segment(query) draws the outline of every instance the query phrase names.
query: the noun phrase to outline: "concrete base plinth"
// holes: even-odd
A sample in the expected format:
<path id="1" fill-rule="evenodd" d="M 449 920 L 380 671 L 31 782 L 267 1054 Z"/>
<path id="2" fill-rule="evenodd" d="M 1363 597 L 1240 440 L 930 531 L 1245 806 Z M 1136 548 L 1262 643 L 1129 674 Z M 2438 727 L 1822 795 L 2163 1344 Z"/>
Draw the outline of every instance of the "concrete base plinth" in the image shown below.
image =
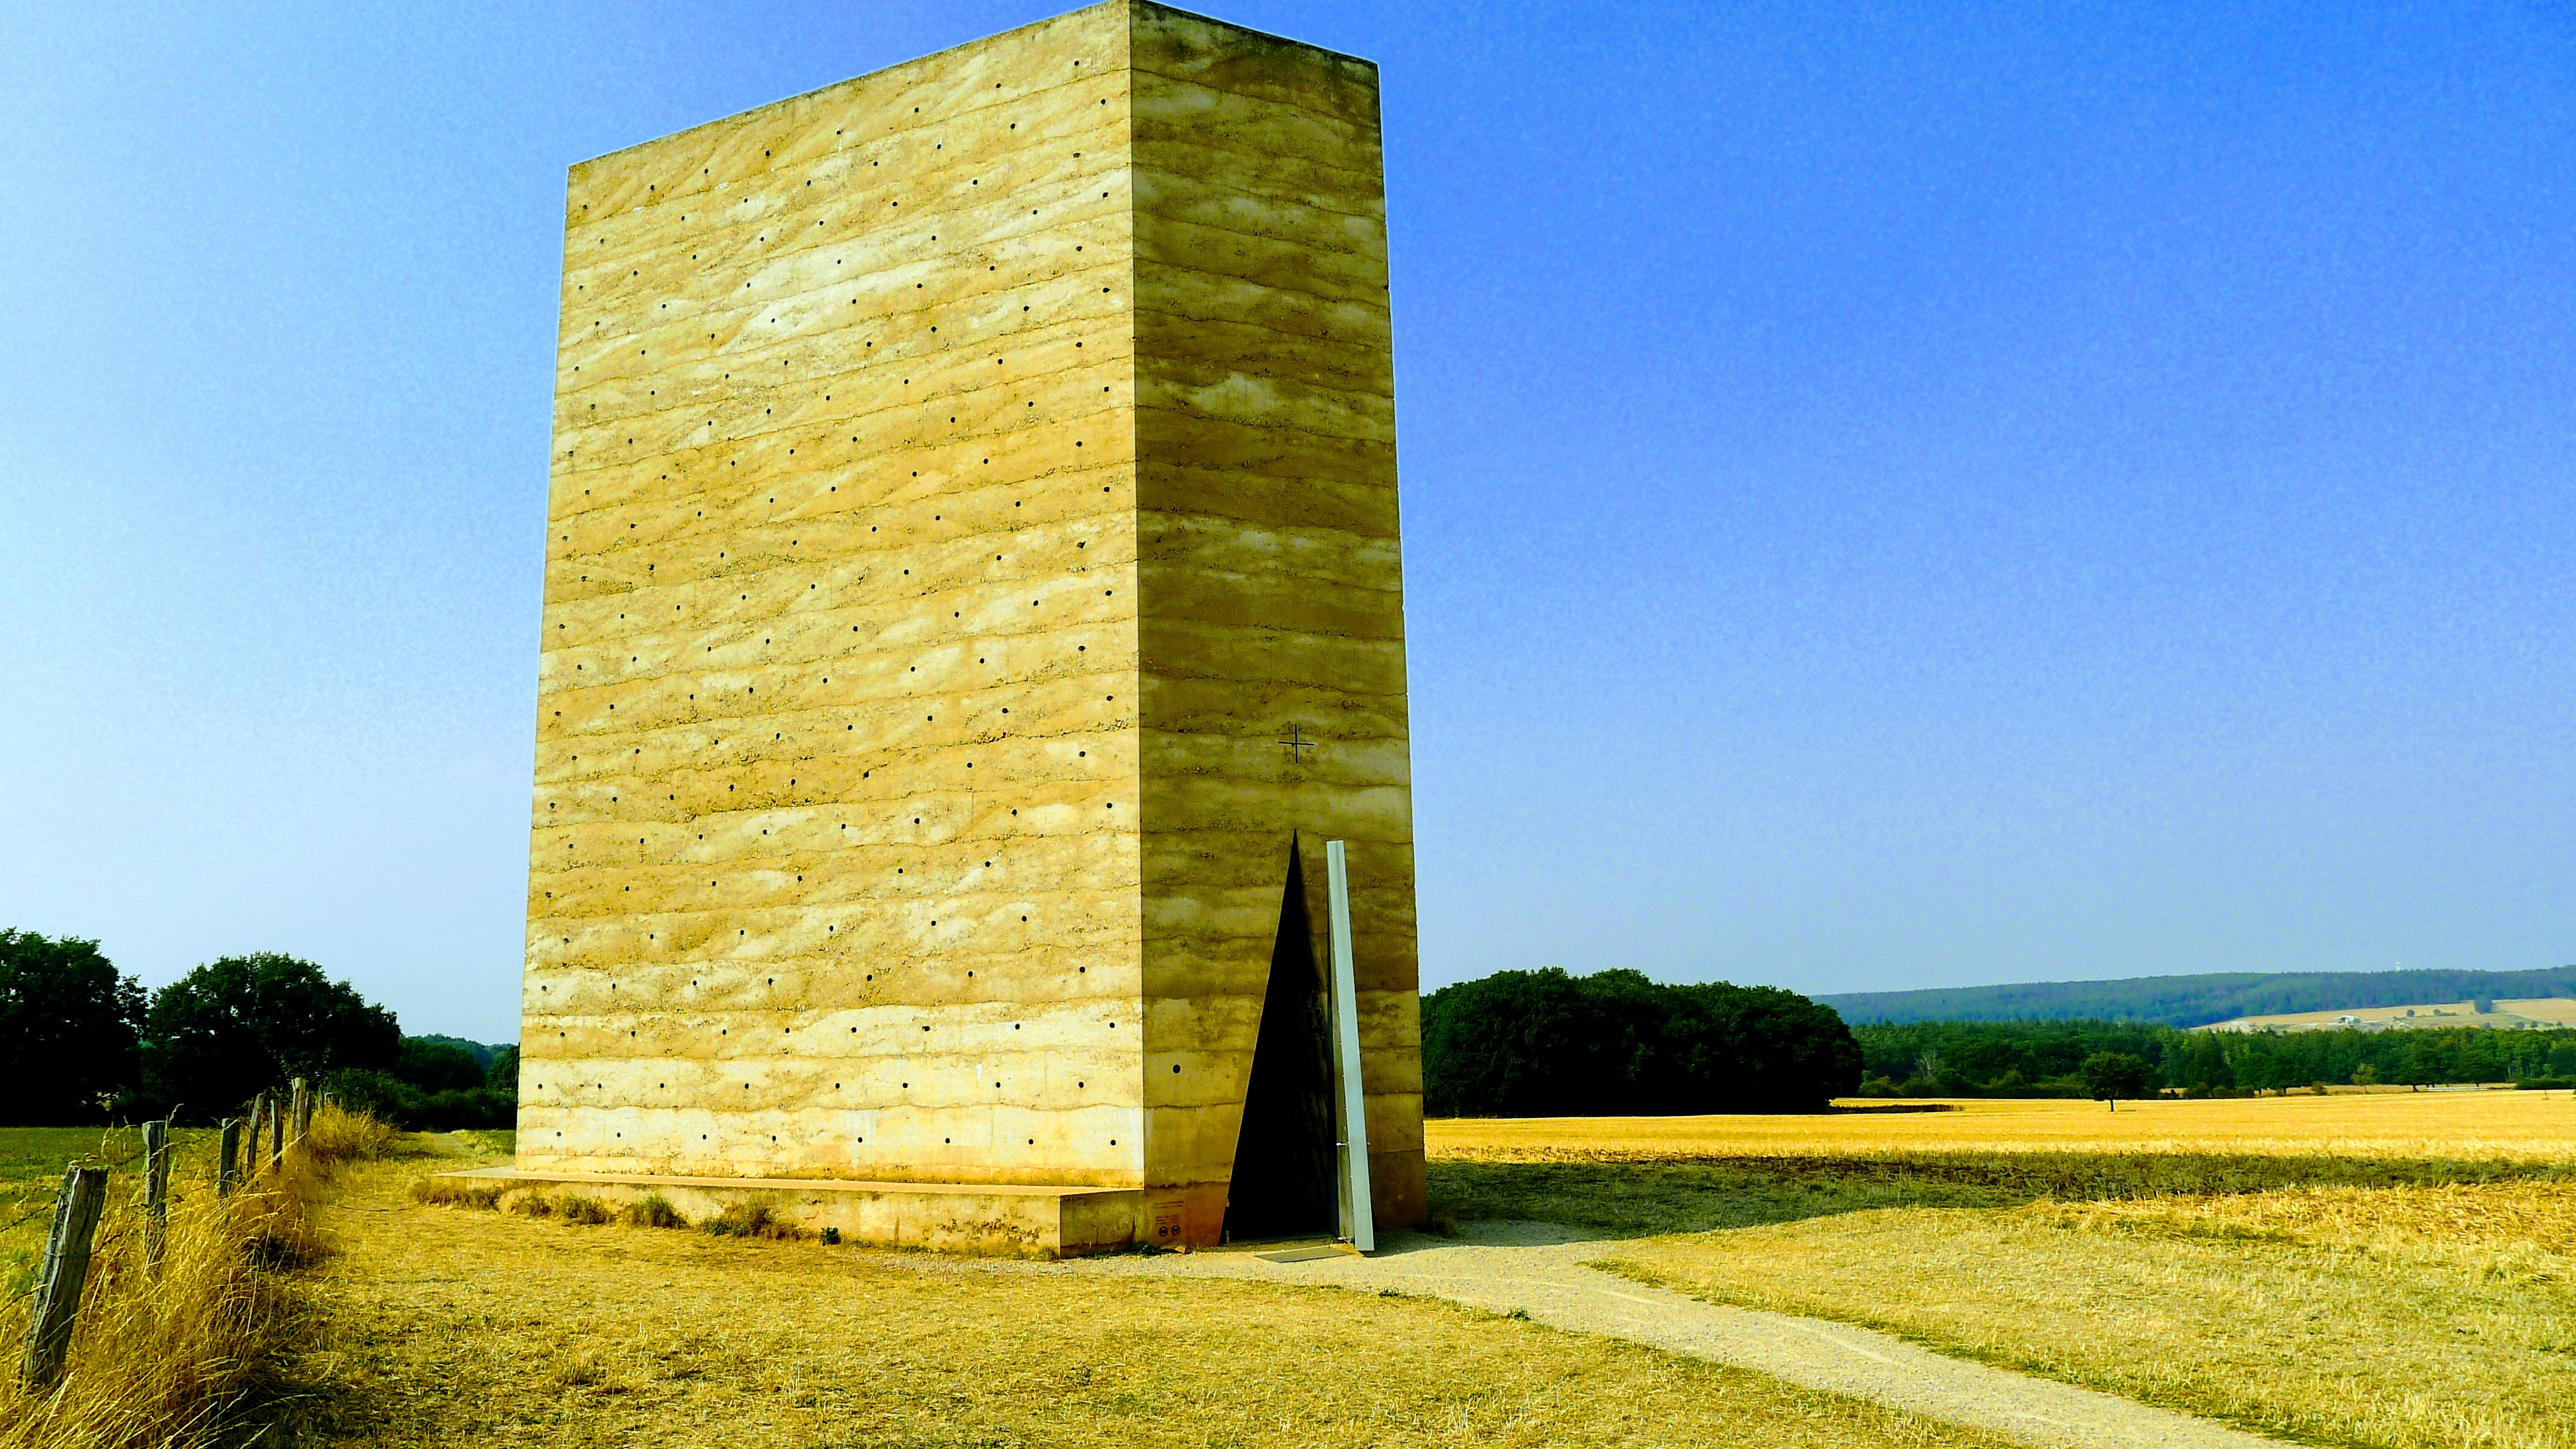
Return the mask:
<path id="1" fill-rule="evenodd" d="M 692 1223 L 716 1216 L 731 1206 L 766 1205 L 775 1216 L 811 1231 L 836 1228 L 845 1243 L 983 1255 L 1046 1259 L 1121 1251 L 1156 1239 L 1147 1193 L 1138 1189 L 533 1172 L 504 1167 L 441 1174 L 450 1179 L 513 1191 L 576 1193 L 623 1207 L 657 1194 Z"/>

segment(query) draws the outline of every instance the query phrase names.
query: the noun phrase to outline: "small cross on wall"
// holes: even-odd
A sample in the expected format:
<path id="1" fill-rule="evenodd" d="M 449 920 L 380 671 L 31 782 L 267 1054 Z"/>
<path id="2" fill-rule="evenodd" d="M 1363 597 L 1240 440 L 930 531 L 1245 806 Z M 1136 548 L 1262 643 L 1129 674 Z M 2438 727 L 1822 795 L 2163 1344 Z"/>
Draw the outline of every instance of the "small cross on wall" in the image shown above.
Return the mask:
<path id="1" fill-rule="evenodd" d="M 1319 747 L 1320 742 L 1303 739 L 1301 726 L 1292 722 L 1290 736 L 1274 742 L 1291 750 L 1292 761 L 1302 764 L 1302 750 Z"/>

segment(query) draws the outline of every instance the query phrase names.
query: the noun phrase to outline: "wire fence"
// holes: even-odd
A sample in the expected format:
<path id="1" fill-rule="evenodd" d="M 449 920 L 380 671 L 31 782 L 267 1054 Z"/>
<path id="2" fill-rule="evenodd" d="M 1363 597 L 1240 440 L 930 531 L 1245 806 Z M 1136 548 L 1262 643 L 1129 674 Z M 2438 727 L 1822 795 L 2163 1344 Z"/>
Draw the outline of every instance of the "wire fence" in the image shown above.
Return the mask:
<path id="1" fill-rule="evenodd" d="M 98 1151 L 73 1159 L 69 1166 L 100 1167 L 112 1174 L 143 1162 L 147 1149 L 142 1140 L 141 1127 L 106 1128 Z M 33 1201 L 24 1213 L 0 1223 L 0 1237 L 55 1214 L 59 1206 L 61 1186 L 34 1182 L 21 1189 L 22 1201 Z M 34 1283 L 0 1296 L 0 1305 L 13 1305 L 37 1292 Z M 113 1144 L 130 1134 L 135 1140 L 130 1149 L 118 1150 Z M 175 1139 L 169 1150 L 176 1152 Z"/>

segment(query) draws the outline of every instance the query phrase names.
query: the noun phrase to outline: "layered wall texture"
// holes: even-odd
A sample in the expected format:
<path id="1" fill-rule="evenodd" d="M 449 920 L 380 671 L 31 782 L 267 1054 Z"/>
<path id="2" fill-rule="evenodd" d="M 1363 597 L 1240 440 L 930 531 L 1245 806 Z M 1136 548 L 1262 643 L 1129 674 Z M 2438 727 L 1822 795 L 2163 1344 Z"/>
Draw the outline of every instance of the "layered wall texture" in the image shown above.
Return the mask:
<path id="1" fill-rule="evenodd" d="M 1224 1232 L 1232 1185 L 1312 1153 L 1244 1116 L 1258 1052 L 1271 1098 L 1320 1101 L 1293 1046 L 1319 1030 L 1321 840 L 1349 841 L 1368 1120 L 1380 1222 L 1418 1221 L 1422 1181 L 1410 819 L 1388 302 L 1375 69 L 1365 63 L 1148 5 L 1118 0 L 585 163 L 571 173 L 541 671 L 519 1139 L 523 1171 L 1136 1188 L 1145 1235 L 1207 1243 Z"/>

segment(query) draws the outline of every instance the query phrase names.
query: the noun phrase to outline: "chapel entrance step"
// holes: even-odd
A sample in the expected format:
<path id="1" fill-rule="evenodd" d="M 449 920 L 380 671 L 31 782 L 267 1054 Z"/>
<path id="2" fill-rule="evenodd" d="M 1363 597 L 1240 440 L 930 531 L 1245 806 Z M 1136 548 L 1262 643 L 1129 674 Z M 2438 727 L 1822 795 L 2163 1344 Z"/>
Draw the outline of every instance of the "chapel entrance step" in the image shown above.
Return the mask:
<path id="1" fill-rule="evenodd" d="M 495 1167 L 440 1174 L 444 1179 L 516 1193 L 589 1196 L 622 1208 L 658 1195 L 692 1223 L 715 1217 L 732 1208 L 766 1207 L 774 1217 L 816 1233 L 835 1228 L 844 1243 L 994 1256 L 1052 1259 L 1126 1250 L 1155 1241 L 1158 1195 L 1134 1188 L 584 1173 Z"/>

